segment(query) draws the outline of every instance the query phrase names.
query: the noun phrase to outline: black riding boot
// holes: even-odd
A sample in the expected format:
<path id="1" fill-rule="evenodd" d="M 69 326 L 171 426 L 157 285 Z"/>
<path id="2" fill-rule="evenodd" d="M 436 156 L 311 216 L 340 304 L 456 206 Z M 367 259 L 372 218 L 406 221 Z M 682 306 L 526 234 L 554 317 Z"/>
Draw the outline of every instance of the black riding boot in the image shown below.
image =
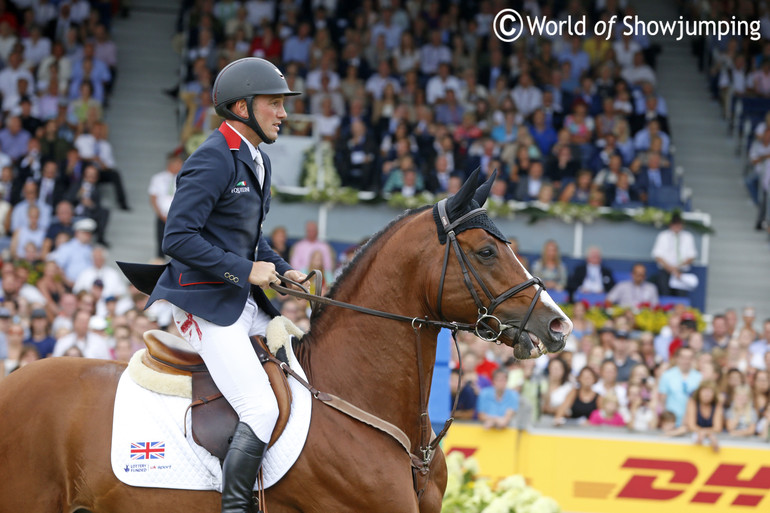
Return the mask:
<path id="1" fill-rule="evenodd" d="M 239 422 L 236 427 L 232 440 L 223 464 L 223 474 L 222 513 L 245 513 L 253 511 L 253 489 L 262 460 L 266 450 L 267 444 L 259 439 L 247 424 Z"/>

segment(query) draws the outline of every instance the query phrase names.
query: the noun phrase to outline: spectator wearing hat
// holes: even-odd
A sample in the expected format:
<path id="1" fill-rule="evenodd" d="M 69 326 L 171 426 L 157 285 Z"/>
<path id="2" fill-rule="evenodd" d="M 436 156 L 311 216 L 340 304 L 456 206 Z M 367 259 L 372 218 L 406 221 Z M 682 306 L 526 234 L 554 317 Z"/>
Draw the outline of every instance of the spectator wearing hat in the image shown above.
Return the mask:
<path id="1" fill-rule="evenodd" d="M 111 359 L 111 354 L 106 339 L 98 334 L 89 330 L 89 326 L 91 319 L 91 313 L 81 310 L 75 314 L 73 324 L 73 332 L 58 339 L 54 347 L 53 356 L 64 356 L 71 348 L 75 347 L 81 352 L 84 357 L 90 358 Z M 106 326 L 106 322 L 102 321 Z"/>
<path id="2" fill-rule="evenodd" d="M 679 279 L 687 272 L 697 256 L 697 251 L 693 235 L 689 232 L 684 230 L 684 226 L 682 218 L 678 212 L 674 212 L 668 228 L 657 235 L 652 251 L 652 256 L 658 264 L 659 271 L 655 279 L 660 295 L 687 295 L 686 291 L 670 287 L 672 277 Z"/>
<path id="3" fill-rule="evenodd" d="M 632 269 L 631 279 L 619 282 L 611 289 L 607 296 L 607 301 L 623 307 L 637 308 L 643 304 L 647 304 L 652 307 L 657 306 L 659 302 L 658 292 L 655 285 L 646 281 L 646 268 L 644 264 L 640 263 L 635 263 Z"/>
<path id="4" fill-rule="evenodd" d="M 85 218 L 78 221 L 73 225 L 74 233 L 74 238 L 65 243 L 49 256 L 57 263 L 64 273 L 65 280 L 71 288 L 74 284 L 81 272 L 93 265 L 92 254 L 93 247 L 92 242 L 93 234 L 97 226 L 95 221 L 89 218 Z"/>
<path id="5" fill-rule="evenodd" d="M 92 250 L 92 266 L 84 269 L 79 274 L 73 288 L 73 292 L 77 294 L 82 291 L 89 291 L 97 281 L 102 283 L 102 297 L 114 296 L 119 297 L 127 295 L 127 287 L 119 272 L 113 268 L 106 265 L 107 259 L 106 251 L 103 247 L 95 246 Z"/>
<path id="6" fill-rule="evenodd" d="M 30 333 L 28 338 L 24 341 L 24 345 L 33 347 L 37 350 L 40 357 L 44 358 L 50 356 L 53 352 L 56 340 L 51 334 L 50 329 L 50 325 L 46 311 L 42 308 L 35 308 L 30 314 Z"/>
<path id="7" fill-rule="evenodd" d="M 633 350 L 633 345 L 630 339 L 630 335 L 627 331 L 619 330 L 615 330 L 614 335 L 612 360 L 617 367 L 617 380 L 620 384 L 628 382 L 632 369 L 640 363 L 631 357 Z"/>

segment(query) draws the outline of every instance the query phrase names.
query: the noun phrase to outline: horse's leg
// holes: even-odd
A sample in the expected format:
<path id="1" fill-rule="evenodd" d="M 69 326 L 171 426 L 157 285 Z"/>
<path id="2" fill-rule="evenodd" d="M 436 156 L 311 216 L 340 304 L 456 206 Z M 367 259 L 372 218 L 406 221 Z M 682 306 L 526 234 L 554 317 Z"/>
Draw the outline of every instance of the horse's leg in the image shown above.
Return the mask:
<path id="1" fill-rule="evenodd" d="M 438 447 L 431 465 L 431 470 L 425 491 L 419 505 L 419 509 L 420 513 L 440 513 L 444 492 L 446 488 L 447 476 L 447 471 L 444 452 Z"/>
<path id="2" fill-rule="evenodd" d="M 271 513 L 361 513 L 418 513 L 417 499 L 413 488 L 409 458 L 401 447 L 390 437 L 370 427 L 351 419 L 332 409 L 316 403 L 313 410 L 310 432 L 301 456 L 286 476 L 268 491 L 267 506 Z"/>

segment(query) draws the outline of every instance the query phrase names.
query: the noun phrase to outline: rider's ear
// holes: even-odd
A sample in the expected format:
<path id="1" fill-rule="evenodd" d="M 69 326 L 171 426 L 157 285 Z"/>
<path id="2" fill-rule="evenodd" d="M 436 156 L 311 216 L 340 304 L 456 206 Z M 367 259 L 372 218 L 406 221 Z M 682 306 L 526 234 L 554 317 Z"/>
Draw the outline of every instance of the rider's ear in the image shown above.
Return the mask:
<path id="1" fill-rule="evenodd" d="M 495 169 L 486 182 L 479 186 L 474 195 L 474 199 L 478 203 L 479 207 L 482 207 L 486 201 L 493 183 L 496 178 L 497 173 L 497 169 Z"/>

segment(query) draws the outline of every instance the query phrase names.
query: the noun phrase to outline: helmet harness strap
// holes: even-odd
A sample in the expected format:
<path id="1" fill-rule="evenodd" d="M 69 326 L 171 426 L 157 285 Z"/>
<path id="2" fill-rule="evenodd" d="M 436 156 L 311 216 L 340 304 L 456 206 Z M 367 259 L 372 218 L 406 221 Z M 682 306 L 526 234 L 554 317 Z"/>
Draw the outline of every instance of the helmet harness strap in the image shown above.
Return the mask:
<path id="1" fill-rule="evenodd" d="M 245 124 L 255 132 L 262 142 L 269 144 L 273 144 L 277 140 L 268 138 L 260 126 L 254 114 L 253 107 L 254 100 L 257 95 L 252 95 L 243 98 L 247 104 L 248 118 L 241 117 L 228 108 L 227 111 L 232 115 L 234 119 L 242 122 Z"/>

